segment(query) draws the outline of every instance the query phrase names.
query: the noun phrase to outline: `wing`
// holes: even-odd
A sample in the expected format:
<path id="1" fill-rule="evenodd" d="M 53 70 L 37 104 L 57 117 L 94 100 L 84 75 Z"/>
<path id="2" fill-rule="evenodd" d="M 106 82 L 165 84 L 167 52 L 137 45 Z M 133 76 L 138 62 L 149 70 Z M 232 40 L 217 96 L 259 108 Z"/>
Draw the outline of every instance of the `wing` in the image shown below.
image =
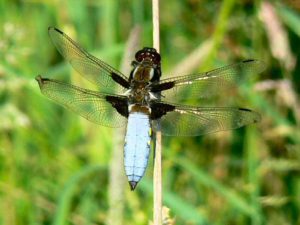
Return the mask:
<path id="1" fill-rule="evenodd" d="M 265 68 L 264 63 L 257 60 L 246 60 L 239 63 L 234 64 L 226 66 L 207 72 L 182 76 L 171 78 L 161 80 L 158 84 L 154 84 L 152 88 L 152 92 L 162 91 L 162 96 L 169 101 L 180 100 L 191 98 L 195 99 L 200 98 L 208 98 L 222 93 L 222 90 L 233 88 L 237 83 L 241 83 L 244 78 L 250 74 L 254 74 L 262 72 Z"/>
<path id="2" fill-rule="evenodd" d="M 88 80 L 94 83 L 100 87 L 106 88 L 111 91 L 115 86 L 116 83 L 118 83 L 119 87 L 128 88 L 129 84 L 126 76 L 109 65 L 88 53 L 76 43 L 68 36 L 57 28 L 49 27 L 48 32 L 51 39 L 53 43 L 61 54 L 73 67 L 79 73 Z"/>
<path id="3" fill-rule="evenodd" d="M 165 109 L 164 112 L 160 112 L 162 116 L 160 120 L 160 124 L 161 130 L 163 135 L 172 136 L 195 136 L 221 131 L 229 130 L 239 128 L 246 125 L 253 123 L 259 122 L 261 119 L 260 115 L 252 110 L 240 108 L 218 107 L 196 107 L 176 105 L 161 102 L 156 105 L 157 108 L 161 104 L 160 110 Z M 154 124 L 154 130 L 157 130 L 157 126 L 156 128 Z"/>
<path id="4" fill-rule="evenodd" d="M 80 115 L 90 121 L 104 126 L 111 127 L 123 127 L 126 123 L 126 113 L 128 116 L 127 107 L 127 100 L 125 97 L 116 95 L 112 96 L 89 90 L 81 88 L 71 85 L 60 82 L 60 81 L 44 78 L 37 76 L 36 79 L 38 82 L 42 93 L 49 98 L 69 109 Z"/>

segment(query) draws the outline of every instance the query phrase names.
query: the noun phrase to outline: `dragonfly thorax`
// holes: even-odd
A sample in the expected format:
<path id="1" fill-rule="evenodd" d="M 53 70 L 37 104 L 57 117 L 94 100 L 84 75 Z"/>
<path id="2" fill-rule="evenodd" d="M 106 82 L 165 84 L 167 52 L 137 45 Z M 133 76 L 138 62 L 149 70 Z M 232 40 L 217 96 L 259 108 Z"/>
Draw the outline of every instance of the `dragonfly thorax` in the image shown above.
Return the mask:
<path id="1" fill-rule="evenodd" d="M 150 95 L 150 91 L 148 83 L 134 82 L 133 81 L 133 85 L 131 87 L 129 94 L 129 102 L 132 104 L 149 105 L 149 101 L 151 100 Z"/>
<path id="2" fill-rule="evenodd" d="M 135 81 L 136 82 L 155 82 L 159 81 L 161 74 L 160 55 L 156 51 L 154 48 L 150 48 L 146 47 L 136 53 L 135 58 L 137 60 L 132 62 L 133 69 L 131 73 L 129 78 L 129 82 Z"/>
<path id="3" fill-rule="evenodd" d="M 133 69 L 130 75 L 129 81 L 130 85 L 129 95 L 129 104 L 137 104 L 145 106 L 149 106 L 151 99 L 153 99 L 154 95 L 151 91 L 150 86 L 154 83 L 158 82 L 161 74 L 160 69 L 160 56 L 155 49 L 151 48 L 145 48 L 137 52 L 136 57 L 136 61 L 132 62 Z"/>

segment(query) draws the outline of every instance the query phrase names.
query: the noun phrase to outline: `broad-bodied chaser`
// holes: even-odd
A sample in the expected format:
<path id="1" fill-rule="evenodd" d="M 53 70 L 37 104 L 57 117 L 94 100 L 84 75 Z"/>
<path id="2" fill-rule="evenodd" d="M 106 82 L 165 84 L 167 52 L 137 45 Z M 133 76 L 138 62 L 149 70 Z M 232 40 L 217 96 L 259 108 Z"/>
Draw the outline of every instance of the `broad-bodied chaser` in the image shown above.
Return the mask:
<path id="1" fill-rule="evenodd" d="M 160 128 L 163 135 L 188 136 L 194 136 L 237 128 L 260 121 L 260 115 L 250 109 L 226 107 L 202 107 L 177 104 L 172 102 L 189 97 L 198 99 L 210 97 L 234 86 L 236 82 L 241 80 L 244 73 L 260 73 L 264 68 L 264 64 L 256 60 L 247 60 L 207 72 L 161 79 L 161 58 L 159 53 L 153 48 L 146 47 L 138 51 L 135 55 L 135 59 L 132 63 L 132 70 L 128 77 L 108 64 L 88 53 L 63 32 L 56 28 L 50 27 L 48 31 L 52 41 L 61 54 L 81 75 L 101 88 L 101 92 L 89 90 L 61 82 L 61 81 L 45 78 L 39 75 L 36 79 L 43 94 L 58 103 L 80 115 L 90 121 L 108 127 L 120 127 L 127 126 L 125 137 L 124 156 L 124 164 L 131 190 L 134 190 L 137 184 L 143 176 L 147 166 L 150 150 L 150 143 L 153 129 L 154 133 L 158 128 L 154 121 L 160 119 Z"/>

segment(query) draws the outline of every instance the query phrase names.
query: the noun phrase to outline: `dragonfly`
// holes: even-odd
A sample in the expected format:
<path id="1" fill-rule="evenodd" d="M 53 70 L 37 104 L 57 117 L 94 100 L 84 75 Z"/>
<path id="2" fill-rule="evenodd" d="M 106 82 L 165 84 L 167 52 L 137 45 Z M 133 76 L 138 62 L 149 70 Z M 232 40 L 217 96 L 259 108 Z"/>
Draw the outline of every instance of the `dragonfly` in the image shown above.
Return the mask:
<path id="1" fill-rule="evenodd" d="M 224 93 L 242 80 L 245 74 L 262 72 L 265 66 L 261 61 L 250 59 L 206 72 L 177 76 L 171 76 L 161 80 L 161 56 L 154 48 L 145 47 L 135 53 L 135 58 L 132 62 L 132 69 L 128 77 L 119 71 L 86 51 L 67 35 L 57 28 L 49 27 L 48 32 L 51 40 L 59 52 L 72 66 L 78 72 L 85 78 L 98 86 L 101 91 L 95 91 L 82 88 L 53 79 L 45 78 L 38 74 L 36 78 L 42 94 L 92 122 L 107 127 L 117 128 L 126 126 L 124 149 L 124 166 L 131 190 L 134 190 L 145 173 L 149 159 L 150 149 L 153 133 L 160 130 L 162 135 L 173 136 L 195 136 L 239 128 L 249 124 L 255 123 L 261 120 L 260 114 L 247 108 L 229 107 L 204 107 L 188 105 L 181 102 L 184 98 L 206 99 L 218 94 Z M 188 95 L 183 94 L 188 90 Z"/>

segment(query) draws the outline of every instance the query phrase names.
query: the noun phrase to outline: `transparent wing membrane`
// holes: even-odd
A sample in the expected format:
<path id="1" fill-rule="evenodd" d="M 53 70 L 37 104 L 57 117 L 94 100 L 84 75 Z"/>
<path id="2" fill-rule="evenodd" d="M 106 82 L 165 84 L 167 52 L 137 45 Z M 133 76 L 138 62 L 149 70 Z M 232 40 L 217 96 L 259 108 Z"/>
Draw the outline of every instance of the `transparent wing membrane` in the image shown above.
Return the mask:
<path id="1" fill-rule="evenodd" d="M 113 75 L 118 76 L 122 79 L 127 81 L 127 77 L 120 72 L 104 62 L 95 57 L 87 52 L 82 48 L 68 36 L 64 33 L 56 28 L 50 27 L 48 31 L 51 39 L 53 43 L 61 54 L 73 67 L 79 73 L 88 80 L 92 82 L 100 87 L 105 88 L 105 90 L 113 90 L 116 88 L 119 93 L 124 89 L 113 80 Z"/>
<path id="2" fill-rule="evenodd" d="M 173 88 L 163 91 L 162 94 L 167 101 L 175 102 L 174 101 L 182 100 L 190 98 L 190 99 L 209 98 L 218 95 L 225 95 L 222 91 L 229 90 L 234 87 L 239 83 L 246 77 L 247 77 L 251 74 L 256 74 L 261 72 L 265 69 L 264 63 L 257 60 L 246 60 L 239 63 L 234 64 L 226 66 L 207 72 L 194 74 L 183 76 L 175 77 L 164 79 L 159 82 L 160 85 L 168 83 L 173 82 Z"/>
<path id="3" fill-rule="evenodd" d="M 221 131 L 229 130 L 234 129 L 250 124 L 254 123 L 259 122 L 261 118 L 259 114 L 253 111 L 246 109 L 241 108 L 217 107 L 195 107 L 176 105 L 175 110 L 167 113 L 161 119 L 161 130 L 163 135 L 172 136 L 194 136 Z"/>
<path id="4" fill-rule="evenodd" d="M 104 126 L 111 127 L 121 127 L 126 125 L 127 119 L 117 112 L 112 106 L 106 99 L 107 95 L 97 92 L 81 88 L 71 85 L 55 80 L 44 78 L 39 76 L 35 78 L 38 82 L 42 93 L 49 98 L 69 109 L 80 115 L 90 121 Z M 121 98 L 122 96 L 114 95 Z"/>
<path id="5" fill-rule="evenodd" d="M 162 99 L 167 101 L 150 100 L 152 101 L 147 103 L 151 106 L 151 118 L 154 119 L 160 118 L 161 124 L 161 130 L 164 135 L 177 136 L 195 136 L 215 132 L 234 129 L 253 123 L 260 121 L 260 115 L 257 113 L 248 109 L 224 107 L 196 107 L 170 103 L 186 99 L 203 99 L 212 97 L 218 95 L 226 95 L 230 89 L 240 83 L 251 74 L 256 74 L 262 72 L 265 68 L 264 63 L 257 60 L 246 60 L 239 63 L 226 66 L 206 72 L 164 79 L 157 83 L 153 82 L 150 87 L 153 93 L 162 92 Z M 109 127 L 121 127 L 126 125 L 128 114 L 128 101 L 133 101 L 128 96 L 103 94 L 112 91 L 119 93 L 123 93 L 124 89 L 130 88 L 127 77 L 112 67 L 88 53 L 77 44 L 68 36 L 56 28 L 49 28 L 49 35 L 58 50 L 67 61 L 83 76 L 100 87 L 106 92 L 97 92 L 81 88 L 55 80 L 40 77 L 39 75 L 36 79 L 43 94 L 58 103 L 62 105 L 94 123 Z M 154 126 L 154 131 L 158 128 Z M 115 90 L 116 85 L 119 89 Z"/>

